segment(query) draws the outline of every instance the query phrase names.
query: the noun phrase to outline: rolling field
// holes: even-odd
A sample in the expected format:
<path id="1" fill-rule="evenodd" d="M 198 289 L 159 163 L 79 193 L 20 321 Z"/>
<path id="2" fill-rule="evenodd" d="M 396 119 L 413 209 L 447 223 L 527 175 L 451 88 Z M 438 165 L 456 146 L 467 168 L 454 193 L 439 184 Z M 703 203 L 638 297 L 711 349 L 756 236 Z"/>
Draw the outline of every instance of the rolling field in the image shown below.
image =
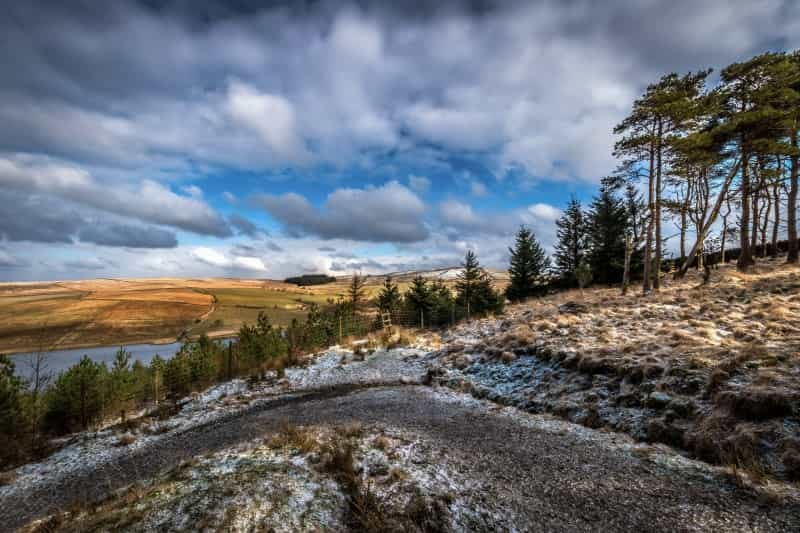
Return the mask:
<path id="1" fill-rule="evenodd" d="M 269 280 L 223 279 L 104 279 L 60 282 L 0 283 L 0 353 L 9 353 L 151 342 L 160 343 L 172 342 L 183 333 L 194 336 L 204 333 L 214 336 L 232 335 L 245 323 L 253 323 L 261 310 L 266 313 L 274 325 L 287 325 L 293 318 L 304 319 L 310 303 L 322 304 L 346 295 L 350 277 L 340 277 L 334 283 L 305 287 Z M 440 279 L 449 285 L 455 284 L 455 269 L 421 272 L 398 273 L 393 277 L 404 292 L 415 275 L 421 274 L 430 279 Z M 370 299 L 378 295 L 384 276 L 371 276 L 366 279 L 365 294 Z M 498 287 L 502 288 L 506 282 L 505 272 L 492 272 Z"/>

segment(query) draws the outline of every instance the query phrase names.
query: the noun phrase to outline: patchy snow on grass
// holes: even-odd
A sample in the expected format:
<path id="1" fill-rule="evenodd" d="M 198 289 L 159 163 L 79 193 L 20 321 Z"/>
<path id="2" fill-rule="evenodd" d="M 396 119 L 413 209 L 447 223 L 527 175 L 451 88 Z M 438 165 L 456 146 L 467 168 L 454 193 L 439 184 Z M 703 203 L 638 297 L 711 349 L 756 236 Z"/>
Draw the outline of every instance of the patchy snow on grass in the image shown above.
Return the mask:
<path id="1" fill-rule="evenodd" d="M 277 532 L 330 530 L 337 531 L 347 529 L 347 495 L 333 473 L 328 471 L 324 463 L 327 447 L 347 440 L 353 447 L 354 470 L 360 477 L 363 488 L 374 495 L 382 513 L 413 517 L 413 506 L 422 502 L 450 531 L 497 530 L 514 531 L 512 514 L 488 495 L 479 482 L 464 479 L 436 447 L 408 432 L 389 427 L 366 428 L 294 427 L 287 429 L 287 433 L 264 442 L 257 440 L 199 458 L 145 484 L 131 487 L 90 508 L 55 515 L 28 526 L 65 526 L 72 531 L 94 531 L 98 530 L 137 531 L 203 529 L 234 531 L 268 530 Z"/>
<path id="2" fill-rule="evenodd" d="M 45 481 L 54 476 L 69 476 L 85 471 L 90 471 L 114 458 L 140 449 L 172 432 L 181 431 L 207 423 L 221 416 L 226 416 L 259 403 L 269 401 L 277 396 L 347 384 L 418 383 L 426 372 L 421 360 L 424 351 L 411 348 L 399 348 L 391 350 L 379 350 L 360 361 L 355 359 L 352 351 L 336 349 L 320 353 L 308 367 L 287 369 L 285 380 L 270 379 L 266 381 L 251 383 L 243 379 L 236 379 L 215 385 L 200 393 L 195 393 L 177 402 L 181 409 L 174 415 L 164 421 L 151 416 L 140 419 L 141 424 L 131 430 L 110 427 L 97 431 L 82 432 L 62 441 L 66 444 L 53 454 L 39 462 L 31 463 L 18 467 L 13 482 L 0 487 L 0 497 Z"/>
<path id="3" fill-rule="evenodd" d="M 698 273 L 679 281 L 665 279 L 659 292 L 644 297 L 634 291 L 623 297 L 617 289 L 602 288 L 561 293 L 510 307 L 504 317 L 469 321 L 442 335 L 443 346 L 429 357 L 435 382 L 503 404 L 509 404 L 533 413 L 548 412 L 590 427 L 608 427 L 643 440 L 660 442 L 685 449 L 706 460 L 772 474 L 780 478 L 800 479 L 800 273 L 800 269 L 775 262 L 761 262 L 747 275 L 728 265 L 713 272 L 711 284 L 701 285 Z"/>

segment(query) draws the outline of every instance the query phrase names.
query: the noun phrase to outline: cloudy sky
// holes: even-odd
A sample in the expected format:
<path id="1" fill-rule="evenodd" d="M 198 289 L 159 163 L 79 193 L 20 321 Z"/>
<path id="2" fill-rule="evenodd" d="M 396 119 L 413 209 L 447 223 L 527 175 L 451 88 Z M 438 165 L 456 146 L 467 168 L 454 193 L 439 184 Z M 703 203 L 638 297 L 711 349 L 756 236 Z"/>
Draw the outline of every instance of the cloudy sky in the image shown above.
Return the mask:
<path id="1" fill-rule="evenodd" d="M 595 191 L 600 178 L 613 169 L 611 131 L 646 85 L 663 73 L 721 66 L 759 52 L 800 47 L 800 3 L 790 0 L 657 0 L 502 2 L 404 2 L 317 2 L 183 1 L 87 2 L 27 1 L 4 6 L 0 34 L 0 280 L 22 280 L 138 276 L 235 276 L 280 278 L 301 272 L 374 272 L 454 265 L 472 247 L 487 266 L 504 267 L 513 232 L 523 222 L 548 246 L 553 243 L 555 219 L 572 193 L 585 202 Z"/>

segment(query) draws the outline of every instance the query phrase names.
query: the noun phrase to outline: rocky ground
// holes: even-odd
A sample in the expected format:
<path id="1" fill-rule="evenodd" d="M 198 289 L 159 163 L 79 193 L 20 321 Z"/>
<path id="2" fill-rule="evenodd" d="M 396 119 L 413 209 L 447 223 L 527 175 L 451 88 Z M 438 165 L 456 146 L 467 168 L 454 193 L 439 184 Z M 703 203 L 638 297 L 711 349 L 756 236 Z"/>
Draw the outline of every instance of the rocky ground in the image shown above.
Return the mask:
<path id="1" fill-rule="evenodd" d="M 377 514 L 388 521 L 370 530 L 487 531 L 631 531 L 674 531 L 677 524 L 685 531 L 793 531 L 800 523 L 800 497 L 792 487 L 780 484 L 743 486 L 724 470 L 684 458 L 666 447 L 643 445 L 619 434 L 600 432 L 542 415 L 531 415 L 449 391 L 411 385 L 307 395 L 269 405 L 258 405 L 180 432 L 169 433 L 134 452 L 97 463 L 90 469 L 69 475 L 52 475 L 36 483 L 7 488 L 0 495 L 0 525 L 1 529 L 108 531 L 131 530 L 256 530 L 261 523 L 283 531 L 356 529 Z M 343 447 L 327 445 L 333 434 L 352 443 L 352 470 L 332 451 Z"/>
<path id="2" fill-rule="evenodd" d="M 639 440 L 671 444 L 711 463 L 731 465 L 756 477 L 767 476 L 793 480 L 800 480 L 800 268 L 763 262 L 750 274 L 742 275 L 729 266 L 713 272 L 712 282 L 704 287 L 696 276 L 680 282 L 667 281 L 659 294 L 643 297 L 635 292 L 622 297 L 616 289 L 598 289 L 561 294 L 512 307 L 503 318 L 481 320 L 460 326 L 442 336 L 443 347 L 431 355 L 432 381 L 534 413 L 547 412 L 593 428 L 604 427 L 627 433 Z"/>

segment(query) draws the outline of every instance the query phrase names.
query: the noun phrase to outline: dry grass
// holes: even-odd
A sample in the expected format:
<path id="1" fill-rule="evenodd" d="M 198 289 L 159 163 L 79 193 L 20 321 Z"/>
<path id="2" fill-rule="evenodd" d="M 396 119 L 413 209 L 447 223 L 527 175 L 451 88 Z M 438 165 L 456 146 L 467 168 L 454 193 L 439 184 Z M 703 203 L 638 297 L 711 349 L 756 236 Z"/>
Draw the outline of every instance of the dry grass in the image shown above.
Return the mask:
<path id="1" fill-rule="evenodd" d="M 716 269 L 708 286 L 700 284 L 700 273 L 692 272 L 683 280 L 664 279 L 659 292 L 644 296 L 633 289 L 624 297 L 617 288 L 599 288 L 561 293 L 511 306 L 502 321 L 482 320 L 461 327 L 465 338 L 479 336 L 476 344 L 443 349 L 445 362 L 458 369 L 477 359 L 496 362 L 513 360 L 503 354 L 531 354 L 571 371 L 560 376 L 561 384 L 543 381 L 537 394 L 547 396 L 549 411 L 562 410 L 560 415 L 591 426 L 616 423 L 594 415 L 592 394 L 580 392 L 579 408 L 561 408 L 564 390 L 602 390 L 608 408 L 630 407 L 651 409 L 640 424 L 627 427 L 634 435 L 689 449 L 702 458 L 750 472 L 752 478 L 800 471 L 800 452 L 793 447 L 779 450 L 776 445 L 796 431 L 800 416 L 800 267 L 762 260 L 748 274 L 738 272 L 732 264 Z M 653 406 L 649 399 L 654 390 L 666 395 L 665 405 Z M 754 446 L 753 435 L 757 434 L 766 446 Z M 467 377 L 463 386 L 467 391 L 472 388 Z"/>
<path id="2" fill-rule="evenodd" d="M 16 478 L 16 473 L 13 471 L 8 471 L 4 472 L 0 472 L 0 486 L 4 486 L 13 483 Z"/>
<path id="3" fill-rule="evenodd" d="M 278 449 L 288 447 L 292 447 L 303 453 L 309 453 L 318 449 L 320 445 L 317 433 L 312 429 L 285 423 L 278 432 L 266 440 L 266 444 L 273 449 Z"/>

